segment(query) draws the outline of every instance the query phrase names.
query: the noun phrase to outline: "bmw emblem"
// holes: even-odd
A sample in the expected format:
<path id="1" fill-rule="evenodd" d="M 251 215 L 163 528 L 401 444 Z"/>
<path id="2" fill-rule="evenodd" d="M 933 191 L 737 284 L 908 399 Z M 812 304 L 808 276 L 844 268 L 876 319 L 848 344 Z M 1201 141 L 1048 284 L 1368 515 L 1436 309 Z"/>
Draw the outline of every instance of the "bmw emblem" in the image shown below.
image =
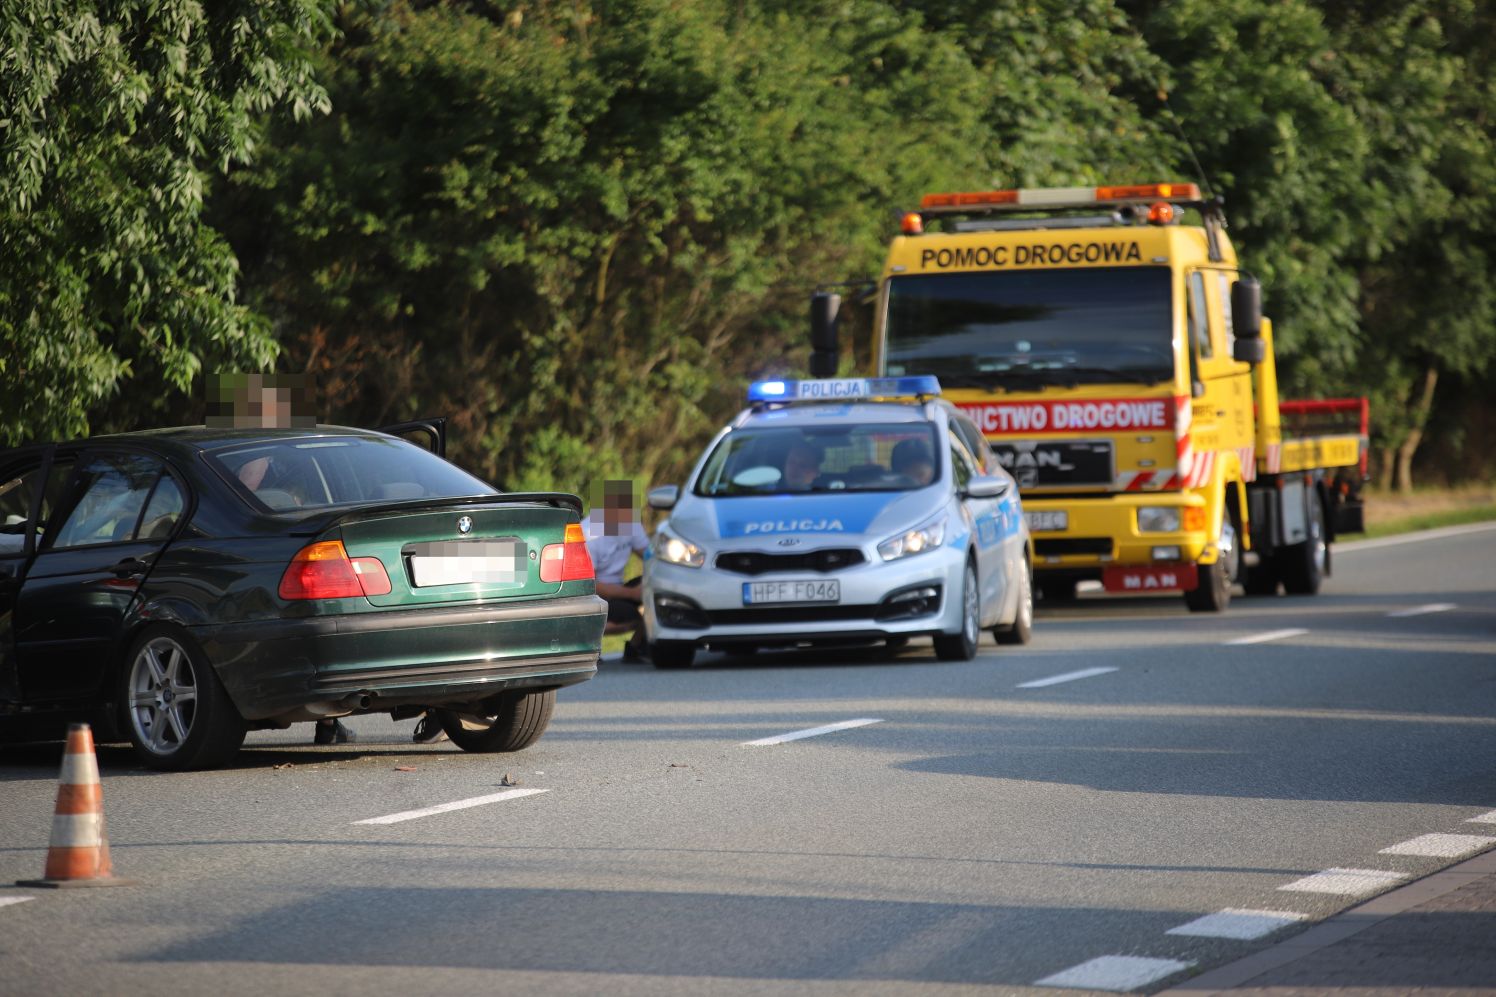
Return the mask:
<path id="1" fill-rule="evenodd" d="M 460 534 L 467 534 L 471 531 L 473 523 L 469 516 L 461 516 L 457 522 L 457 529 Z"/>

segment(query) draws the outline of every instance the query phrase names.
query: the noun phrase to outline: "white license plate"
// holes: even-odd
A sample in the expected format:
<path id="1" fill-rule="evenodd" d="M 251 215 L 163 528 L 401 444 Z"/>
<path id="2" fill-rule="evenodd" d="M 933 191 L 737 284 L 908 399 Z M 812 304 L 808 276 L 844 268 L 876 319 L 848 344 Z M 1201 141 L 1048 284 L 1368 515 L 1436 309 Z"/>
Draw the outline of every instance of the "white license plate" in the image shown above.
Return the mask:
<path id="1" fill-rule="evenodd" d="M 525 543 L 513 541 L 455 541 L 420 545 L 423 549 L 410 557 L 412 582 L 416 588 L 459 584 L 479 584 L 487 586 L 523 586 L 528 573 Z"/>
<path id="2" fill-rule="evenodd" d="M 813 580 L 809 581 L 780 581 L 743 583 L 743 604 L 748 605 L 775 604 L 831 604 L 840 602 L 839 580 Z"/>
<path id="3" fill-rule="evenodd" d="M 1030 532 L 1051 531 L 1063 531 L 1068 529 L 1068 513 L 1064 511 L 1035 511 L 1023 513 Z"/>

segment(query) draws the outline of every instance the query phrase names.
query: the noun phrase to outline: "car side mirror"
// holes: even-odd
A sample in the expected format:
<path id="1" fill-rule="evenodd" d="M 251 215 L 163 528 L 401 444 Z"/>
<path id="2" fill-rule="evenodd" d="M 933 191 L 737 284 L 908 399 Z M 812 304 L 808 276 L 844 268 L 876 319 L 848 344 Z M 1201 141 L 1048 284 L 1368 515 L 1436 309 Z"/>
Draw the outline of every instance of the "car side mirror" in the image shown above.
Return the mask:
<path id="1" fill-rule="evenodd" d="M 654 488 L 647 493 L 647 503 L 652 508 L 660 510 L 669 510 L 677 504 L 679 497 L 679 487 L 675 485 L 667 485 Z"/>
<path id="2" fill-rule="evenodd" d="M 1010 492 L 1012 485 L 1011 479 L 1004 477 L 979 475 L 971 478 L 964 489 L 964 494 L 971 498 L 1003 498 Z"/>

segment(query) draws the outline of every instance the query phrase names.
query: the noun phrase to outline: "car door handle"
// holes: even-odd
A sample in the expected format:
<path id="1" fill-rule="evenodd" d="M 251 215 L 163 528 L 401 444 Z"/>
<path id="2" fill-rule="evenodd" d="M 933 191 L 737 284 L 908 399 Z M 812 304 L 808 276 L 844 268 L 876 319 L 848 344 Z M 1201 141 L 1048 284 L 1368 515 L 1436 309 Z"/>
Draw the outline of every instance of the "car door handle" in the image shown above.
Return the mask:
<path id="1" fill-rule="evenodd" d="M 138 575 L 143 575 L 150 567 L 148 563 L 137 558 L 130 557 L 122 560 L 115 564 L 110 570 L 118 577 L 123 578 Z"/>

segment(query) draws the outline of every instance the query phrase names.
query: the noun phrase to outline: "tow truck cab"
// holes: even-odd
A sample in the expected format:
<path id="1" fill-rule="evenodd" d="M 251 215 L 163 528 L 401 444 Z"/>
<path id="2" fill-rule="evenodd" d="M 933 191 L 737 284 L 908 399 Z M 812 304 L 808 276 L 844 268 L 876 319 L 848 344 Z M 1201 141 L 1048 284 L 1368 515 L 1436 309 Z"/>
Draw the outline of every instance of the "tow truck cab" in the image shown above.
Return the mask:
<path id="1" fill-rule="evenodd" d="M 1263 318 L 1258 281 L 1240 272 L 1218 200 L 1204 198 L 1195 184 L 1136 185 L 927 195 L 904 219 L 878 284 L 872 364 L 879 376 L 936 374 L 952 400 L 971 416 L 1020 485 L 1034 543 L 1035 582 L 1047 598 L 1067 597 L 1081 580 L 1098 579 L 1110 592 L 1183 591 L 1192 610 L 1221 610 L 1238 580 L 1251 591 L 1316 591 L 1329 566 L 1328 545 L 1337 523 L 1350 524 L 1359 514 L 1357 466 L 1364 473 L 1365 430 L 1292 444 L 1286 465 L 1270 323 Z M 835 300 L 819 295 L 812 308 L 813 372 L 835 361 Z M 1198 224 L 1179 224 L 1188 211 Z"/>

